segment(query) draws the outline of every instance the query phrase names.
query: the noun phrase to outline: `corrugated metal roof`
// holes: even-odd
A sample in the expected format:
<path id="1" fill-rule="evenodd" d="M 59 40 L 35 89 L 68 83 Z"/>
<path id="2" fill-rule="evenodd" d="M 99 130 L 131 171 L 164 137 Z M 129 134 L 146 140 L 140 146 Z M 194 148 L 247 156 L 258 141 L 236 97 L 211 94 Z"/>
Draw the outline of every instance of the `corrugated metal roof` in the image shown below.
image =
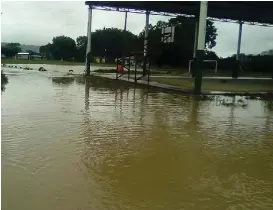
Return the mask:
<path id="1" fill-rule="evenodd" d="M 238 20 L 248 22 L 254 22 L 266 24 L 273 24 L 273 1 L 208 1 L 208 17 L 220 19 L 225 19 Z M 156 12 L 175 13 L 179 14 L 192 15 L 196 15 L 198 11 L 200 5 L 200 1 L 136 1 L 86 1 L 84 4 L 92 6 L 100 6 L 120 8 L 126 9 L 145 10 Z"/>

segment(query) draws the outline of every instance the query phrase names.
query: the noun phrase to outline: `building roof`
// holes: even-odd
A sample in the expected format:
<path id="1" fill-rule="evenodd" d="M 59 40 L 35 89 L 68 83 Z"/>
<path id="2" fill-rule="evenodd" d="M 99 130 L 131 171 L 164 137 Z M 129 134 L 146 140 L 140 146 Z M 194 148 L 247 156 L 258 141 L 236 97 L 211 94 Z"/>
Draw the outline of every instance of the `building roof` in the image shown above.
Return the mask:
<path id="1" fill-rule="evenodd" d="M 268 24 L 273 25 L 273 1 L 208 1 L 208 17 L 220 19 L 227 19 L 255 23 Z M 198 1 L 139 1 L 86 1 L 85 4 L 90 6 L 109 7 L 113 7 L 123 9 L 146 10 L 154 12 L 160 12 L 181 14 L 188 15 L 194 15 L 198 14 L 198 10 L 200 6 L 200 2 Z"/>
<path id="2" fill-rule="evenodd" d="M 28 53 L 20 52 L 22 53 L 17 53 L 17 55 L 29 55 L 29 53 Z"/>

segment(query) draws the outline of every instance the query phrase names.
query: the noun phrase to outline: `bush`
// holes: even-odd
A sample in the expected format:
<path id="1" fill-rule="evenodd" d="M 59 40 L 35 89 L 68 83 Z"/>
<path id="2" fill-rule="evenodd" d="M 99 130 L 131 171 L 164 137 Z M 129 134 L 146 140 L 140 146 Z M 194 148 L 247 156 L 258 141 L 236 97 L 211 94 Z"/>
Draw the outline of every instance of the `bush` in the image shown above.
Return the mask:
<path id="1" fill-rule="evenodd" d="M 2 91 L 5 90 L 5 86 L 8 82 L 8 77 L 3 73 L 5 72 L 1 71 L 1 89 Z"/>

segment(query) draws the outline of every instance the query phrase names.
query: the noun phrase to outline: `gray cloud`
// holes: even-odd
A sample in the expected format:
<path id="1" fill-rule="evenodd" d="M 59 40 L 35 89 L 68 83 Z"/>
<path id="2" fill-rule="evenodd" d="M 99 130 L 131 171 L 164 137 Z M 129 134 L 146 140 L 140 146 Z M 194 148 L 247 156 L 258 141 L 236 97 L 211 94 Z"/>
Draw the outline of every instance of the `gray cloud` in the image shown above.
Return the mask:
<path id="1" fill-rule="evenodd" d="M 65 2 L 41 1 L 28 1 L 22 2 L 2 1 L 2 13 L 1 17 L 2 37 L 2 42 L 18 42 L 24 44 L 42 45 L 50 42 L 54 36 L 65 35 L 75 38 L 81 35 L 86 35 L 87 29 L 87 8 L 83 1 L 72 2 L 70 1 Z M 273 49 L 273 28 L 266 27 L 243 25 L 242 47 L 241 50 L 242 53 L 251 54 L 259 53 L 264 50 Z M 227 56 L 236 53 L 238 30 L 238 24 L 217 22 L 215 24 L 218 30 L 217 45 L 214 49 L 219 56 Z M 122 29 L 124 24 L 124 13 L 104 11 L 97 10 L 93 10 L 93 14 L 92 31 L 106 27 L 114 27 Z M 137 34 L 144 28 L 145 20 L 145 15 L 135 14 L 130 13 L 128 16 L 128 30 Z M 156 16 L 150 16 L 150 23 L 153 24 L 160 20 L 168 20 L 168 17 Z"/>

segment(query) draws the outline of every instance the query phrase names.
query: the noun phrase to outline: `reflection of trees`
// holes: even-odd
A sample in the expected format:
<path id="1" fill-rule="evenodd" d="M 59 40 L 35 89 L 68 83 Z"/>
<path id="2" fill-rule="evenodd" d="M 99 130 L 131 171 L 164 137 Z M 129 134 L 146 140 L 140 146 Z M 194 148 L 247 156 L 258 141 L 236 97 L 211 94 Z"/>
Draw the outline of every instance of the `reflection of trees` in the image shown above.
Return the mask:
<path id="1" fill-rule="evenodd" d="M 74 83 L 75 79 L 75 77 L 52 77 L 52 80 L 53 84 L 62 85 L 70 85 Z"/>
<path id="2" fill-rule="evenodd" d="M 148 93 L 141 89 L 121 89 L 117 88 L 111 93 L 106 96 L 115 98 L 115 105 L 122 110 L 114 120 L 104 120 L 91 118 L 89 111 L 89 91 L 85 95 L 84 130 L 85 148 L 83 162 L 92 177 L 103 192 L 110 193 L 111 200 L 119 200 L 121 206 L 128 201 L 138 205 L 144 200 L 149 208 L 155 207 L 154 203 L 164 205 L 163 200 L 170 200 L 174 202 L 166 205 L 170 209 L 175 208 L 177 204 L 181 203 L 181 197 L 177 193 L 186 193 L 183 202 L 196 198 L 196 192 L 206 190 L 214 195 L 203 194 L 199 196 L 204 200 L 210 198 L 217 199 L 215 195 L 228 192 L 222 183 L 228 185 L 235 182 L 241 184 L 239 187 L 253 186 L 248 191 L 252 193 L 256 190 L 255 179 L 263 180 L 262 176 L 248 165 L 245 160 L 253 158 L 253 147 L 250 143 L 245 145 L 229 143 L 225 137 L 223 142 L 216 137 L 223 137 L 220 132 L 206 131 L 200 122 L 201 114 L 208 113 L 213 110 L 203 109 L 202 105 L 209 105 L 194 97 L 177 99 L 169 99 L 175 96 Z M 245 182 L 245 178 L 251 181 L 250 185 Z M 249 176 L 243 177 L 246 169 Z M 212 143 L 214 137 L 219 144 Z M 234 116 L 231 111 L 230 123 Z M 262 170 L 266 171 L 266 167 L 262 165 Z M 197 200 L 199 207 L 203 203 Z M 133 114 L 134 106 L 137 111 Z M 222 197 L 219 202 L 224 202 Z M 123 199 L 125 194 L 127 200 Z M 238 129 L 235 125 L 233 129 Z"/>
<path id="3" fill-rule="evenodd" d="M 90 87 L 90 83 L 88 79 L 85 79 L 85 111 L 89 113 L 88 110 L 89 112 L 89 99 Z"/>
<path id="4" fill-rule="evenodd" d="M 190 102 L 190 106 L 191 104 L 189 114 L 190 114 L 189 118 L 189 122 L 191 127 L 194 128 L 195 131 L 197 131 L 198 127 L 198 114 L 200 103 L 200 99 L 196 96 L 192 96 Z"/>
<path id="5" fill-rule="evenodd" d="M 264 100 L 263 103 L 265 108 L 270 112 L 272 112 L 273 110 L 273 100 L 272 99 L 270 100 Z"/>
<path id="6" fill-rule="evenodd" d="M 273 131 L 273 119 L 272 115 L 273 111 L 273 100 L 264 100 L 263 102 L 265 110 L 266 119 L 265 120 L 264 131 L 265 135 L 270 134 L 268 135 L 273 135 L 271 134 Z"/>
<path id="7" fill-rule="evenodd" d="M 6 85 L 8 82 L 8 76 L 7 78 L 6 73 L 5 75 L 3 71 L 1 71 L 1 91 L 5 91 L 6 87 Z"/>
<path id="8" fill-rule="evenodd" d="M 228 133 L 231 134 L 234 129 L 234 117 L 235 119 L 234 114 L 235 107 L 236 101 L 236 100 L 235 96 L 232 96 L 232 104 L 233 104 L 230 109 L 229 124 Z"/>
<path id="9" fill-rule="evenodd" d="M 75 80 L 76 83 L 82 85 L 80 84 L 85 84 L 86 83 L 86 79 L 89 79 L 87 77 L 83 76 L 77 76 L 76 75 Z"/>

